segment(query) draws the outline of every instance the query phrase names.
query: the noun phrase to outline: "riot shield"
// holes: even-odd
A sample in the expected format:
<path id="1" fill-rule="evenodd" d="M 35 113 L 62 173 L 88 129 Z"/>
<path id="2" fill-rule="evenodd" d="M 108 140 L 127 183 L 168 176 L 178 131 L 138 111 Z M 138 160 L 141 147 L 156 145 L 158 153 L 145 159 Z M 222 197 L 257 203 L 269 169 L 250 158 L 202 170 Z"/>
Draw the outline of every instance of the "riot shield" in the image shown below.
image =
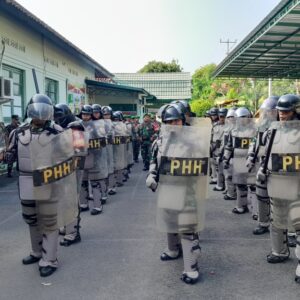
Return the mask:
<path id="1" fill-rule="evenodd" d="M 200 131 L 197 126 L 178 126 L 162 125 L 161 129 L 162 143 L 160 152 L 159 175 L 160 177 L 158 190 L 157 209 L 157 221 L 158 229 L 163 232 L 176 233 L 195 232 L 203 229 L 205 220 L 205 200 L 207 196 L 208 172 L 208 164 L 211 126 L 202 126 Z"/>
<path id="2" fill-rule="evenodd" d="M 72 130 L 70 129 L 56 135 L 41 134 L 38 138 L 31 141 L 30 146 L 31 157 L 34 157 L 31 162 L 33 173 L 33 185 L 32 189 L 33 199 L 40 201 L 46 200 L 43 209 L 49 202 L 49 209 L 53 210 L 53 203 L 57 202 L 57 211 L 52 213 L 57 213 L 57 226 L 60 227 L 64 226 L 72 222 L 76 217 L 78 210 L 77 195 L 76 166 L 76 162 L 74 158 L 74 148 L 73 143 Z"/>
<path id="3" fill-rule="evenodd" d="M 257 120 L 257 127 L 259 132 L 264 132 L 271 126 L 272 122 L 276 122 L 277 120 L 278 113 L 276 109 L 270 110 L 272 109 L 260 109 L 259 113 L 259 117 Z"/>
<path id="4" fill-rule="evenodd" d="M 88 170 L 88 179 L 93 180 L 97 180 L 104 179 L 108 177 L 107 154 L 107 148 L 106 150 L 107 141 L 104 120 L 94 120 L 92 126 L 93 130 L 90 132 L 89 143 L 89 155 L 93 156 L 93 164 L 92 168 Z"/>
<path id="5" fill-rule="evenodd" d="M 5 148 L 6 150 L 5 135 L 5 128 L 3 123 L 0 123 L 0 164 L 4 158 L 3 156 L 4 154 Z"/>
<path id="6" fill-rule="evenodd" d="M 268 178 L 268 188 L 269 196 L 273 198 L 277 198 L 292 201 L 299 200 L 300 196 L 300 187 L 299 189 L 300 181 L 300 121 L 275 122 L 272 123 L 271 129 L 276 129 L 276 132 L 268 164 L 268 168 L 271 172 Z"/>
<path id="7" fill-rule="evenodd" d="M 255 119 L 249 118 L 237 118 L 235 122 L 235 126 L 231 132 L 233 141 L 233 145 L 234 151 L 232 160 L 233 172 L 232 182 L 235 184 L 247 184 L 247 179 L 249 175 L 248 169 L 246 166 L 246 160 L 249 148 L 250 145 L 256 135 L 257 129 L 257 124 Z"/>
<path id="8" fill-rule="evenodd" d="M 114 122 L 114 130 L 115 134 L 113 144 L 113 148 L 114 168 L 116 171 L 121 170 L 127 167 L 127 163 L 126 138 L 126 131 L 125 124 L 121 122 Z"/>
<path id="9" fill-rule="evenodd" d="M 114 131 L 112 121 L 109 119 L 104 119 L 105 124 L 105 128 L 107 136 L 107 154 L 108 158 L 107 160 L 108 170 L 108 174 L 113 174 L 114 172 L 114 166 L 113 151 L 113 147 Z"/>

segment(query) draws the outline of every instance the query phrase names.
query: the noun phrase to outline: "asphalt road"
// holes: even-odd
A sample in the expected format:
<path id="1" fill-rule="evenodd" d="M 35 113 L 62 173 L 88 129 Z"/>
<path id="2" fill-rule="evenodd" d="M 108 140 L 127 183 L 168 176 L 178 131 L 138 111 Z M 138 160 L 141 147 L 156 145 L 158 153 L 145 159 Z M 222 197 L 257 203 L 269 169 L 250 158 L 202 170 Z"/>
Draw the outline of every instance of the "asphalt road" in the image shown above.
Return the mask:
<path id="1" fill-rule="evenodd" d="M 118 194 L 110 197 L 102 215 L 92 216 L 87 212 L 82 214 L 82 242 L 67 248 L 59 247 L 59 269 L 49 278 L 40 278 L 37 265 L 23 266 L 20 259 L 29 254 L 29 234 L 27 226 L 22 220 L 15 177 L 11 179 L 0 177 L 0 300 L 55 299 L 92 299 L 203 299 L 207 300 L 230 299 L 246 300 L 251 299 L 278 299 L 300 300 L 300 286 L 294 282 L 294 274 L 297 261 L 292 249 L 291 259 L 282 264 L 274 265 L 268 264 L 265 258 L 270 249 L 268 235 L 258 237 L 251 234 L 255 224 L 250 215 L 233 215 L 231 212 L 234 202 L 221 200 L 223 194 L 211 191 L 207 206 L 206 227 L 201 236 L 202 255 L 199 261 L 201 280 L 194 286 L 186 285 L 179 279 L 183 268 L 183 261 L 160 262 L 160 252 L 166 247 L 166 236 L 156 231 L 155 221 L 156 203 L 155 194 L 145 188 L 145 174 L 139 165 L 134 166 L 131 178 L 124 187 L 118 188 Z"/>

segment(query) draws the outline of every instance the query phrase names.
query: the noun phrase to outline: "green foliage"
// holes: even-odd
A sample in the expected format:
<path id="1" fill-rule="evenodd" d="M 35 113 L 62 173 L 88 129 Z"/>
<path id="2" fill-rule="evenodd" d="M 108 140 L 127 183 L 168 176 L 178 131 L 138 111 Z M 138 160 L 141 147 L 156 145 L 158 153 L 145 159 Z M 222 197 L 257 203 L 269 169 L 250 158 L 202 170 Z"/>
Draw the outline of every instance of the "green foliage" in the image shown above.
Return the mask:
<path id="1" fill-rule="evenodd" d="M 212 76 L 213 73 L 216 68 L 216 64 L 210 64 L 196 70 L 192 77 L 193 91 L 192 99 L 197 99 L 212 99 L 216 97 L 215 92 L 211 85 L 212 85 L 213 81 Z"/>
<path id="2" fill-rule="evenodd" d="M 261 80 L 248 78 L 244 79 L 215 79 L 211 77 L 216 68 L 216 64 L 209 64 L 196 70 L 192 77 L 193 89 L 192 99 L 196 100 L 193 101 L 197 115 L 202 116 L 209 104 L 212 103 L 210 107 L 212 107 L 215 101 L 223 99 L 225 100 L 236 99 L 240 100 L 238 104 L 240 105 L 247 106 L 250 110 L 255 111 L 258 109 L 263 100 L 268 97 L 268 80 Z M 274 80 L 272 83 L 272 94 L 278 96 L 289 93 L 295 94 L 299 94 L 300 88 L 300 84 L 298 81 L 285 79 L 286 80 Z"/>
<path id="3" fill-rule="evenodd" d="M 197 117 L 203 117 L 205 114 L 205 112 L 214 106 L 214 102 L 212 100 L 204 99 L 197 99 L 199 100 L 194 100 L 190 102 L 191 109 L 195 114 L 196 112 Z"/>
<path id="4" fill-rule="evenodd" d="M 143 68 L 138 71 L 140 73 L 157 73 L 176 72 L 181 72 L 184 70 L 183 69 L 179 64 L 177 60 L 173 59 L 170 63 L 163 62 L 154 60 L 147 63 Z"/>

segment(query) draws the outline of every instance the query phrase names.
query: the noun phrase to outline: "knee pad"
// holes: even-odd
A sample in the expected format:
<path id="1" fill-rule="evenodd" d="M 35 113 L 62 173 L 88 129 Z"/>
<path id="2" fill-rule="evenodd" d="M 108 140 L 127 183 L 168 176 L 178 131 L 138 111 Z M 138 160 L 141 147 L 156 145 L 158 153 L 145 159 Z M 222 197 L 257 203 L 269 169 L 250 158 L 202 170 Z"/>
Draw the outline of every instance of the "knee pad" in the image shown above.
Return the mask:
<path id="1" fill-rule="evenodd" d="M 37 224 L 37 215 L 36 213 L 32 214 L 26 214 L 22 213 L 23 220 L 30 226 L 36 226 Z"/>
<path id="2" fill-rule="evenodd" d="M 26 223 L 30 226 L 36 226 L 37 224 L 37 217 L 36 208 L 36 204 L 35 202 L 27 201 L 21 201 L 22 209 L 22 216 L 25 222 Z"/>

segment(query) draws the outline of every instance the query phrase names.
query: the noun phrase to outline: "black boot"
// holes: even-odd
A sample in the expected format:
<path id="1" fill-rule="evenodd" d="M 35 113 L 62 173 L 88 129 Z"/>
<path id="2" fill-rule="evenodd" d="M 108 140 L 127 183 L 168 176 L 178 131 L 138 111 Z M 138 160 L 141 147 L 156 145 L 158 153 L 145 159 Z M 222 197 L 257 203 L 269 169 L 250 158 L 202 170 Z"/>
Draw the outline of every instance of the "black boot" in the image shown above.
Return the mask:
<path id="1" fill-rule="evenodd" d="M 224 198 L 224 200 L 236 200 L 236 198 L 228 196 L 229 195 L 225 195 Z"/>
<path id="2" fill-rule="evenodd" d="M 57 268 L 55 267 L 49 266 L 45 266 L 47 267 L 40 267 L 39 269 L 41 278 L 42 277 L 46 277 L 51 275 L 55 272 Z"/>
<path id="3" fill-rule="evenodd" d="M 281 263 L 289 259 L 289 254 L 282 256 L 274 255 L 273 253 L 269 253 L 271 254 L 267 255 L 267 262 L 270 263 L 274 264 L 279 263 Z"/>
<path id="4" fill-rule="evenodd" d="M 22 262 L 25 266 L 26 265 L 32 264 L 37 262 L 41 259 L 38 257 L 36 257 L 32 255 L 30 255 L 28 256 L 24 258 L 23 258 Z"/>
<path id="5" fill-rule="evenodd" d="M 81 242 L 81 237 L 79 233 L 77 234 L 76 234 L 75 238 L 72 240 L 64 238 L 64 239 L 60 241 L 60 245 L 66 247 L 67 247 L 73 244 Z"/>
<path id="6" fill-rule="evenodd" d="M 268 227 L 264 227 L 264 226 L 259 225 L 253 230 L 253 234 L 256 235 L 261 235 L 265 233 L 268 233 L 269 232 L 269 228 Z"/>

